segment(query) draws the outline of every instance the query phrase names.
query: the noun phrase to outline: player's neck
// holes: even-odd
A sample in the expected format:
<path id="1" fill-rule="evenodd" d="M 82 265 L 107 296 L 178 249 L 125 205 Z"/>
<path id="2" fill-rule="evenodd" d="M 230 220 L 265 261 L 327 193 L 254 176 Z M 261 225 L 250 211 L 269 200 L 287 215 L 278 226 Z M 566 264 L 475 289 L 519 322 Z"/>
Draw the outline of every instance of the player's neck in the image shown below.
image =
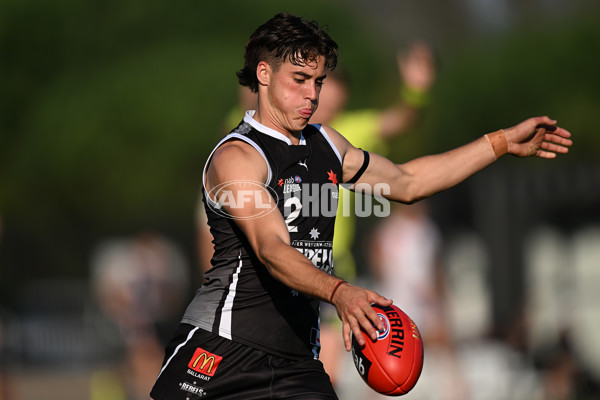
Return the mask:
<path id="1" fill-rule="evenodd" d="M 302 135 L 302 129 L 306 126 L 304 126 L 299 130 L 292 130 L 286 126 L 291 125 L 285 123 L 285 116 L 278 116 L 276 112 L 269 112 L 265 110 L 261 110 L 260 104 L 253 117 L 256 121 L 263 125 L 280 133 L 287 137 L 293 145 L 297 145 L 300 143 L 300 139 Z"/>

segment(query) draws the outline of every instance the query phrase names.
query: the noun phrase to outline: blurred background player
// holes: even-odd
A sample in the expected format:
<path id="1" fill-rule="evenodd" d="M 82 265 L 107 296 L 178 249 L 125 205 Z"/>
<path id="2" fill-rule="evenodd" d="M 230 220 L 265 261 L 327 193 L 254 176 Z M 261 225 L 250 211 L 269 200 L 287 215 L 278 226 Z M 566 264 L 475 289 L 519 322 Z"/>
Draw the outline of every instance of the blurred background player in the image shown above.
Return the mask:
<path id="1" fill-rule="evenodd" d="M 183 307 L 189 287 L 188 267 L 183 253 L 175 243 L 158 233 L 152 232 L 142 232 L 132 237 L 107 240 L 99 245 L 93 255 L 91 269 L 91 285 L 100 310 L 117 328 L 121 338 L 124 352 L 120 365 L 111 370 L 99 370 L 94 373 L 91 380 L 90 396 L 91 400 L 145 400 L 158 373 L 163 354 L 163 348 L 172 332 L 172 328 Z"/>

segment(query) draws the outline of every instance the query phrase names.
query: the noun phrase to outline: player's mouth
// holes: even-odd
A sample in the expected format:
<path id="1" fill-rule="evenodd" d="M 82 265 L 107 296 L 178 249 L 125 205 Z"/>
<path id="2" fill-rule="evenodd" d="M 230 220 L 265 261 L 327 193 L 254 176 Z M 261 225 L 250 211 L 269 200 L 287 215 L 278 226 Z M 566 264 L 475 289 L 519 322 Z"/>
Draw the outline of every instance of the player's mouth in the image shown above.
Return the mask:
<path id="1" fill-rule="evenodd" d="M 311 117 L 314 112 L 313 109 L 309 108 L 303 108 L 299 110 L 298 111 L 298 112 L 302 117 L 307 119 Z"/>

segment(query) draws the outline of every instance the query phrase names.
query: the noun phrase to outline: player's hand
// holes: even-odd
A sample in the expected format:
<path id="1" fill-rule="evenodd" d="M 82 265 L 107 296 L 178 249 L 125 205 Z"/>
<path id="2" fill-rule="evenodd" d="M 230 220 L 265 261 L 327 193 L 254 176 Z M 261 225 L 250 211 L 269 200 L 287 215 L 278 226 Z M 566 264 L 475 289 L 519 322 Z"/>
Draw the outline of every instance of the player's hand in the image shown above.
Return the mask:
<path id="1" fill-rule="evenodd" d="M 346 350 L 351 351 L 351 333 L 353 333 L 358 343 L 361 347 L 365 345 L 364 337 L 361 333 L 361 327 L 373 340 L 377 340 L 377 330 L 381 330 L 384 328 L 381 321 L 371 306 L 372 302 L 384 306 L 388 306 L 392 304 L 392 300 L 387 299 L 373 291 L 348 284 L 343 284 L 338 289 L 333 299 L 333 303 L 343 324 L 343 336 Z"/>
<path id="2" fill-rule="evenodd" d="M 559 154 L 567 153 L 572 144 L 571 133 L 557 125 L 557 121 L 553 120 L 545 116 L 543 117 L 531 118 L 513 127 L 504 130 L 508 148 L 508 153 L 521 157 L 535 156 L 549 159 L 554 158 Z"/>

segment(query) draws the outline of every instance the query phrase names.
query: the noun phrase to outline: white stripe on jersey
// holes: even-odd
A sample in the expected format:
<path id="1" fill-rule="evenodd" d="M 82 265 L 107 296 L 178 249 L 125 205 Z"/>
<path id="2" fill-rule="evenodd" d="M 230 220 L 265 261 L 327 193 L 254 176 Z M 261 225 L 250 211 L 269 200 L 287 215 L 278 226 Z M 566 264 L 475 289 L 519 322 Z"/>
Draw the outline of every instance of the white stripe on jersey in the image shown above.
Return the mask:
<path id="1" fill-rule="evenodd" d="M 343 165 L 343 161 L 341 156 L 337 148 L 321 124 L 310 124 L 319 130 L 322 135 L 327 141 L 332 149 L 336 155 L 341 165 Z"/>
<path id="2" fill-rule="evenodd" d="M 230 340 L 232 339 L 231 333 L 232 331 L 232 313 L 233 303 L 236 293 L 237 285 L 242 266 L 241 250 L 238 256 L 239 262 L 238 266 L 232 277 L 232 281 L 229 287 L 228 294 L 225 301 L 224 305 L 221 311 L 221 316 L 219 328 L 219 335 Z"/>
<path id="3" fill-rule="evenodd" d="M 260 132 L 267 135 L 282 141 L 289 145 L 289 146 L 293 145 L 292 141 L 288 137 L 283 134 L 260 123 L 252 117 L 256 114 L 256 110 L 250 110 L 246 112 L 243 121 L 251 125 L 255 129 Z M 306 145 L 306 140 L 301 131 L 301 135 L 299 145 Z"/>

